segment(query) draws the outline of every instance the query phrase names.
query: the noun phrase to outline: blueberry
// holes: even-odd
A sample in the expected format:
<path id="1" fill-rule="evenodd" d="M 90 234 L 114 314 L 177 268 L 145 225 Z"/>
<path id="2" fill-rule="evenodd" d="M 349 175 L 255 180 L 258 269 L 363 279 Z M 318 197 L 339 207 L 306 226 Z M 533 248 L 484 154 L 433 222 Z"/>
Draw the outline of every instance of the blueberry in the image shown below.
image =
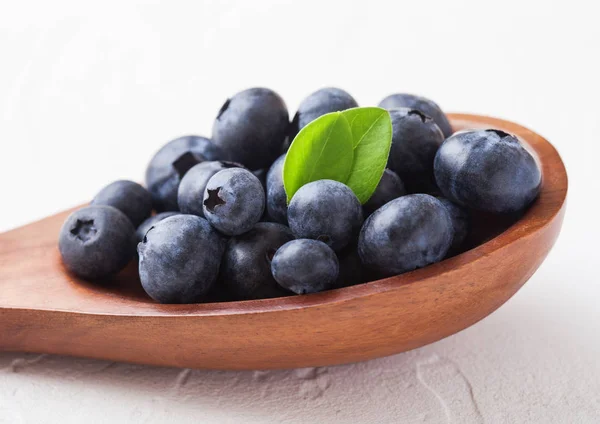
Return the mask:
<path id="1" fill-rule="evenodd" d="M 210 178 L 218 172 L 228 168 L 239 167 L 242 165 L 231 162 L 223 161 L 205 161 L 193 166 L 185 175 L 181 180 L 178 190 L 178 197 L 177 197 L 179 209 L 182 213 L 196 215 L 204 217 L 203 206 L 203 199 L 206 186 Z"/>
<path id="2" fill-rule="evenodd" d="M 251 172 L 258 178 L 262 185 L 264 190 L 266 190 L 266 176 L 268 172 L 269 168 L 263 168 Z"/>
<path id="3" fill-rule="evenodd" d="M 345 247 L 358 233 L 363 221 L 361 204 L 350 188 L 339 182 L 331 180 L 318 180 L 302 186 L 294 195 L 289 205 L 288 212 L 288 221 L 291 229 L 296 238 L 305 238 L 316 239 L 324 242 L 337 251 Z"/>
<path id="4" fill-rule="evenodd" d="M 287 198 L 283 183 L 283 166 L 285 159 L 285 153 L 275 161 L 267 173 L 266 184 L 266 189 L 267 209 L 269 218 L 278 223 L 287 224 Z"/>
<path id="5" fill-rule="evenodd" d="M 419 110 L 426 115 L 431 117 L 439 127 L 446 138 L 453 134 L 453 130 L 448 119 L 444 113 L 438 105 L 432 101 L 426 98 L 410 94 L 402 93 L 389 95 L 379 103 L 379 106 L 386 109 L 407 108 Z"/>
<path id="6" fill-rule="evenodd" d="M 339 288 L 351 286 L 365 282 L 366 275 L 359 256 L 356 245 L 347 246 L 343 251 L 338 253 L 339 273 L 337 280 L 333 283 L 333 288 Z"/>
<path id="7" fill-rule="evenodd" d="M 178 186 L 185 173 L 193 166 L 205 160 L 213 161 L 225 159 L 225 153 L 208 139 L 200 136 L 184 136 L 171 141 L 162 147 L 153 157 L 146 170 L 146 185 L 152 196 L 154 208 L 158 211 L 178 211 L 177 196 Z"/>
<path id="8" fill-rule="evenodd" d="M 134 227 L 136 227 L 152 214 L 152 198 L 149 192 L 139 184 L 132 181 L 120 180 L 112 183 L 103 188 L 94 198 L 91 202 L 92 205 L 102 205 L 115 207 L 125 214 L 131 221 Z"/>
<path id="9" fill-rule="evenodd" d="M 444 196 L 457 204 L 479 210 L 495 213 L 509 213 L 518 211 L 529 205 L 538 195 L 541 182 L 541 172 L 533 156 L 524 148 L 516 137 L 499 130 L 490 129 L 459 132 L 446 140 L 440 148 L 435 158 L 435 177 L 438 185 Z"/>
<path id="10" fill-rule="evenodd" d="M 241 163 L 251 170 L 255 170 L 268 167 L 280 153 L 282 145 L 285 139 L 289 121 L 288 111 L 283 100 L 277 93 L 265 88 L 252 88 L 236 94 L 224 103 L 213 125 L 213 142 L 229 154 L 229 160 Z"/>
<path id="11" fill-rule="evenodd" d="M 334 251 L 327 245 L 321 241 L 309 239 L 291 240 L 278 249 L 271 263 L 271 269 L 274 279 L 284 288 L 297 294 L 316 293 L 331 288 L 338 276 L 339 270 L 338 260 Z"/>
<path id="12" fill-rule="evenodd" d="M 275 253 L 281 246 L 294 238 L 288 227 L 280 224 L 263 222 L 255 225 L 253 229 L 246 233 L 232 238 L 228 241 L 221 269 L 221 279 L 228 290 L 236 299 L 255 299 L 285 296 L 289 294 L 275 281 L 271 273 L 271 261 Z"/>
<path id="13" fill-rule="evenodd" d="M 329 87 L 321 89 L 313 93 L 303 100 L 296 113 L 290 126 L 290 143 L 297 133 L 309 123 L 323 115 L 329 113 L 348 109 L 358 107 L 358 104 L 352 96 L 343 90 L 338 88 Z"/>
<path id="14" fill-rule="evenodd" d="M 443 197 L 436 197 L 446 208 L 452 222 L 454 231 L 453 240 L 449 252 L 453 254 L 458 252 L 462 244 L 468 235 L 470 228 L 470 214 L 467 209 L 452 202 L 450 200 Z"/>
<path id="15" fill-rule="evenodd" d="M 427 194 L 414 194 L 401 197 L 393 200 L 374 212 L 365 222 L 360 233 L 358 245 L 359 254 L 364 265 L 372 269 L 382 276 L 388 276 L 402 273 L 437 262 L 444 258 L 452 242 L 453 236 L 452 222 L 446 209 L 440 201 Z"/>
<path id="16" fill-rule="evenodd" d="M 444 140 L 443 134 L 433 120 L 419 111 L 406 108 L 389 110 L 392 122 L 392 143 L 388 160 L 388 168 L 397 173 L 404 183 L 409 192 L 427 192 L 435 185 L 433 173 L 433 162 L 437 150 Z"/>
<path id="17" fill-rule="evenodd" d="M 192 215 L 179 214 L 164 219 L 149 229 L 142 242 L 138 244 L 140 281 L 147 294 L 155 300 L 162 303 L 193 303 L 198 301 L 210 290 L 217 278 L 220 264 L 226 242 L 208 223 L 205 219 Z"/>
<path id="18" fill-rule="evenodd" d="M 229 235 L 238 235 L 248 231 L 261 219 L 265 206 L 265 194 L 262 185 L 256 176 L 246 169 L 240 168 L 230 168 L 218 172 L 208 180 L 204 194 L 203 207 L 204 215 L 210 223 L 214 227 L 224 234 Z"/>
<path id="19" fill-rule="evenodd" d="M 179 214 L 179 212 L 171 211 L 166 212 L 162 212 L 148 218 L 141 224 L 138 227 L 136 231 L 136 237 L 138 242 L 142 241 L 147 231 L 153 226 L 157 223 L 168 217 Z"/>
<path id="20" fill-rule="evenodd" d="M 59 242 L 59 249 L 64 264 L 69 271 L 78 276 L 87 279 L 99 279 L 111 276 L 123 269 L 135 254 L 135 230 L 131 222 L 126 215 L 114 207 L 101 205 L 93 205 L 75 211 L 68 217 L 60 231 Z"/>
<path id="21" fill-rule="evenodd" d="M 365 216 L 367 216 L 385 204 L 394 199 L 407 194 L 403 182 L 397 174 L 389 169 L 385 169 L 381 179 L 375 191 L 369 200 L 362 206 L 365 213 Z"/>

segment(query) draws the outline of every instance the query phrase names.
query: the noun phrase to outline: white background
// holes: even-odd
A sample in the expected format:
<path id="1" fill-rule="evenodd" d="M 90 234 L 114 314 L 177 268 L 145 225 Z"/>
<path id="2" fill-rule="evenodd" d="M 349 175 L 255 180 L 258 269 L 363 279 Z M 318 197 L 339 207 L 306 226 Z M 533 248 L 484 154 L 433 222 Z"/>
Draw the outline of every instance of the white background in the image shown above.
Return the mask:
<path id="1" fill-rule="evenodd" d="M 104 184 L 119 178 L 142 180 L 146 162 L 165 141 L 191 132 L 210 136 L 212 122 L 222 102 L 233 93 L 253 85 L 273 88 L 287 100 L 291 115 L 303 97 L 322 86 L 334 85 L 348 90 L 363 105 L 375 104 L 390 92 L 407 91 L 431 97 L 445 109 L 497 116 L 524 124 L 551 140 L 564 158 L 570 177 L 568 211 L 560 239 L 543 266 L 517 295 L 490 317 L 453 337 L 408 353 L 355 365 L 274 372 L 214 372 L 156 368 L 59 357 L 0 353 L 0 423 L 202 422 L 437 423 L 600 423 L 600 279 L 594 269 L 600 259 L 597 203 L 600 117 L 600 27 L 593 1 L 433 1 L 297 2 L 237 1 L 132 3 L 0 0 L 0 232 L 89 200 Z"/>

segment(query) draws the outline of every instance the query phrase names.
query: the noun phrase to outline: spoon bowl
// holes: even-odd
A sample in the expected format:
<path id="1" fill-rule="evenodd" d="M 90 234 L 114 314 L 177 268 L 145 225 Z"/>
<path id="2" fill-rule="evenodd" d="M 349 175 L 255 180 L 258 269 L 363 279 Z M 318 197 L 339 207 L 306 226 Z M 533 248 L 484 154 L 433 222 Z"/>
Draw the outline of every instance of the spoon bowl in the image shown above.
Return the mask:
<path id="1" fill-rule="evenodd" d="M 539 160 L 543 174 L 541 194 L 520 218 L 475 215 L 473 236 L 468 242 L 469 250 L 438 263 L 394 277 L 316 294 L 261 300 L 179 305 L 157 305 L 142 291 L 134 262 L 116 277 L 100 284 L 83 281 L 67 273 L 61 262 L 57 243 L 60 228 L 70 210 L 0 235 L 0 350 L 48 353 L 166 366 L 217 369 L 259 369 L 319 366 L 353 362 L 390 355 L 419 347 L 451 335 L 472 325 L 500 307 L 529 279 L 545 258 L 559 234 L 565 210 L 567 175 L 560 157 L 552 145 L 539 135 L 517 124 L 489 117 L 461 114 L 449 114 L 454 130 L 473 128 L 497 128 L 518 136 Z"/>

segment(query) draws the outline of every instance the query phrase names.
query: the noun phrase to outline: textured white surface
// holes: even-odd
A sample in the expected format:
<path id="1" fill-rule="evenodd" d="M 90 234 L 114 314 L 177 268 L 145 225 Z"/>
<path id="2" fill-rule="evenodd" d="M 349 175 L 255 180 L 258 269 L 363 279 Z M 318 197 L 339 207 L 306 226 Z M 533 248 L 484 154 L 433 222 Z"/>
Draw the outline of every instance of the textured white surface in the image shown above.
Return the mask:
<path id="1" fill-rule="evenodd" d="M 599 28 L 594 2 L 508 1 L 491 3 L 475 1 L 383 2 L 373 0 L 362 3 L 234 1 L 218 2 L 114 2 L 0 2 L 0 232 L 88 200 L 100 187 L 117 178 L 142 179 L 146 162 L 163 142 L 186 133 L 210 134 L 212 120 L 225 97 L 241 89 L 262 84 L 282 93 L 292 112 L 303 97 L 321 86 L 336 85 L 349 90 L 362 105 L 373 104 L 394 91 L 408 91 L 430 96 L 448 110 L 494 115 L 523 123 L 552 140 L 564 158 L 570 177 L 569 209 L 561 238 L 543 266 L 517 295 L 490 317 L 457 335 L 418 350 L 370 362 L 328 368 L 267 372 L 216 372 L 159 368 L 30 354 L 0 354 L 0 423 L 160 422 L 197 423 L 350 423 L 600 423 L 600 279 L 594 268 L 599 259 L 597 199 L 600 116 Z"/>

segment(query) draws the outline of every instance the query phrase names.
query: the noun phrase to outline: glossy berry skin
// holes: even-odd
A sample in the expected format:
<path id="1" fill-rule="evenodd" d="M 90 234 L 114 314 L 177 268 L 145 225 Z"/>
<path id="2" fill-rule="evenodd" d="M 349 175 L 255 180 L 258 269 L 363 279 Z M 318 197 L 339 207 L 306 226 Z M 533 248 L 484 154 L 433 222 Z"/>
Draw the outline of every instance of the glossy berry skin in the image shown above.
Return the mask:
<path id="1" fill-rule="evenodd" d="M 204 217 L 203 206 L 203 199 L 206 186 L 210 178 L 218 172 L 225 169 L 236 167 L 240 167 L 242 165 L 231 162 L 223 161 L 205 161 L 193 166 L 184 176 L 181 181 L 178 188 L 178 204 L 179 210 L 183 213 L 196 215 Z"/>
<path id="2" fill-rule="evenodd" d="M 342 89 L 331 87 L 327 87 L 319 90 L 313 93 L 303 100 L 298 109 L 294 117 L 290 127 L 290 143 L 297 133 L 309 123 L 323 115 L 333 112 L 341 111 L 359 106 L 352 96 Z"/>
<path id="3" fill-rule="evenodd" d="M 296 238 L 308 238 L 323 241 L 336 251 L 341 250 L 353 240 L 358 233 L 363 222 L 363 216 L 361 204 L 350 188 L 339 182 L 331 180 L 318 180 L 302 186 L 294 195 L 288 207 L 288 221 L 291 229 Z"/>
<path id="4" fill-rule="evenodd" d="M 286 105 L 281 97 L 273 91 L 265 88 L 252 88 L 238 93 L 226 101 L 222 107 L 213 125 L 213 142 L 228 154 L 229 160 L 240 163 L 251 170 L 255 170 L 269 167 L 278 155 L 284 142 L 289 124 L 289 117 Z"/>
<path id="5" fill-rule="evenodd" d="M 438 186 L 445 197 L 460 205 L 479 210 L 495 213 L 511 213 L 524 209 L 538 196 L 541 183 L 541 172 L 533 156 L 524 148 L 516 137 L 499 130 L 476 130 L 459 132 L 446 140 L 439 150 L 435 158 L 435 176 Z"/>
<path id="6" fill-rule="evenodd" d="M 210 223 L 214 227 L 222 233 L 230 236 L 242 234 L 250 230 L 262 217 L 265 206 L 265 195 L 263 187 L 258 178 L 249 171 L 242 168 L 230 168 L 218 172 L 208 180 L 204 194 L 203 209 L 204 215 Z"/>
<path id="7" fill-rule="evenodd" d="M 445 138 L 449 137 L 454 132 L 446 115 L 436 103 L 426 98 L 406 93 L 398 93 L 385 97 L 379 104 L 378 106 L 389 110 L 399 108 L 408 108 L 418 110 L 433 119 L 443 133 Z"/>
<path id="8" fill-rule="evenodd" d="M 63 263 L 70 272 L 84 279 L 94 280 L 112 276 L 122 270 L 133 257 L 135 253 L 135 230 L 127 216 L 114 207 L 101 205 L 93 205 L 75 211 L 67 218 L 61 229 L 59 237 L 59 250 L 61 254 Z"/>
<path id="9" fill-rule="evenodd" d="M 390 201 L 406 194 L 407 192 L 402 181 L 398 175 L 389 169 L 385 169 L 380 181 L 375 191 L 369 200 L 362 206 L 366 217 L 374 211 Z"/>
<path id="10" fill-rule="evenodd" d="M 261 222 L 254 226 L 249 232 L 232 238 L 228 241 L 221 268 L 221 274 L 220 279 L 229 292 L 237 299 L 255 299 L 285 296 L 291 294 L 277 284 L 271 273 L 271 261 L 277 249 L 289 241 L 293 240 L 293 236 L 288 227 L 277 223 Z"/>
<path id="11" fill-rule="evenodd" d="M 142 286 L 148 295 L 160 303 L 193 303 L 199 301 L 210 290 L 217 278 L 225 245 L 225 241 L 208 223 L 205 219 L 193 215 L 179 214 L 164 219 L 149 229 L 142 242 L 138 244 L 139 264 L 139 273 Z"/>
<path id="12" fill-rule="evenodd" d="M 449 253 L 457 253 L 469 232 L 471 224 L 471 217 L 469 211 L 465 208 L 456 204 L 445 198 L 440 196 L 435 197 L 444 205 L 449 215 L 453 225 L 454 233 L 453 240 L 450 248 Z"/>
<path id="13" fill-rule="evenodd" d="M 404 183 L 409 192 L 428 192 L 435 185 L 433 173 L 433 163 L 437 150 L 444 140 L 444 136 L 433 120 L 419 111 L 405 108 L 389 110 L 392 123 L 392 143 L 388 160 L 388 168 L 397 173 Z"/>
<path id="14" fill-rule="evenodd" d="M 299 239 L 288 242 L 278 249 L 271 263 L 271 269 L 274 279 L 284 288 L 298 294 L 315 293 L 332 288 L 338 276 L 339 268 L 338 260 L 334 251 L 324 243 L 317 240 L 307 239 Z"/>
<path id="15" fill-rule="evenodd" d="M 171 141 L 162 147 L 153 157 L 146 170 L 146 185 L 152 196 L 154 208 L 159 212 L 166 211 L 178 211 L 177 197 L 178 187 L 182 178 L 191 167 L 205 160 L 213 161 L 225 159 L 225 153 L 205 137 L 195 136 L 184 136 Z"/>
<path id="16" fill-rule="evenodd" d="M 285 159 L 285 155 L 282 155 L 275 161 L 267 173 L 266 182 L 266 186 L 267 210 L 269 218 L 275 222 L 287 224 L 287 199 L 283 181 L 283 166 Z"/>
<path id="17" fill-rule="evenodd" d="M 444 258 L 452 242 L 454 232 L 449 214 L 443 204 L 435 198 L 426 194 L 414 194 L 398 198 L 388 203 L 373 213 L 365 222 L 360 233 L 358 245 L 358 251 L 363 264 L 375 271 L 381 276 L 389 276 L 402 273 L 440 261 Z"/>
<path id="18" fill-rule="evenodd" d="M 141 224 L 138 227 L 136 231 L 136 238 L 138 243 L 142 241 L 146 233 L 152 226 L 166 218 L 175 215 L 179 214 L 179 212 L 171 211 L 166 212 L 162 212 L 148 218 Z"/>
<path id="19" fill-rule="evenodd" d="M 112 183 L 102 189 L 94 198 L 91 202 L 92 205 L 102 205 L 115 207 L 125 214 L 131 221 L 134 227 L 138 226 L 147 218 L 151 215 L 152 209 L 152 198 L 149 192 L 139 184 L 132 181 L 120 180 Z"/>

